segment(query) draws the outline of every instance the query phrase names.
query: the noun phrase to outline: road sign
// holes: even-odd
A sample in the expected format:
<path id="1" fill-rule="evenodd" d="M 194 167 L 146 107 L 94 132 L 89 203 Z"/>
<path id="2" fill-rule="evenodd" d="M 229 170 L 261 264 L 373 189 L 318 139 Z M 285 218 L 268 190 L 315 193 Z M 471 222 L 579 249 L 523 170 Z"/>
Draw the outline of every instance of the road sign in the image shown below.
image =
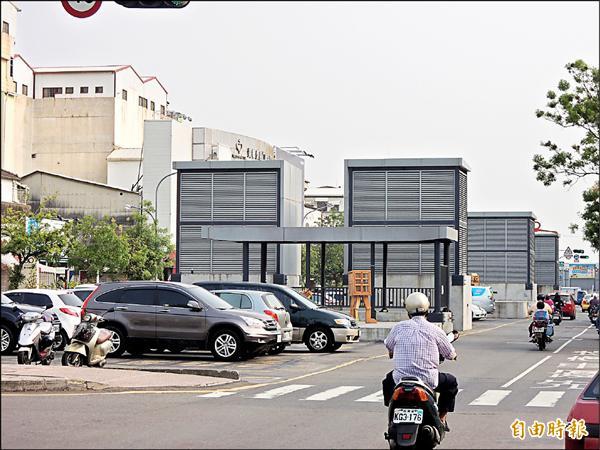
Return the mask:
<path id="1" fill-rule="evenodd" d="M 62 0 L 61 2 L 65 10 L 71 15 L 78 18 L 86 18 L 91 16 L 97 12 L 100 7 L 102 2 L 101 0 L 89 1 L 72 1 Z"/>
<path id="2" fill-rule="evenodd" d="M 574 262 L 579 262 L 580 255 L 579 254 L 575 254 L 574 257 Z"/>
<path id="3" fill-rule="evenodd" d="M 569 246 L 564 252 L 564 257 L 568 259 L 571 259 L 573 257 L 573 253 Z"/>

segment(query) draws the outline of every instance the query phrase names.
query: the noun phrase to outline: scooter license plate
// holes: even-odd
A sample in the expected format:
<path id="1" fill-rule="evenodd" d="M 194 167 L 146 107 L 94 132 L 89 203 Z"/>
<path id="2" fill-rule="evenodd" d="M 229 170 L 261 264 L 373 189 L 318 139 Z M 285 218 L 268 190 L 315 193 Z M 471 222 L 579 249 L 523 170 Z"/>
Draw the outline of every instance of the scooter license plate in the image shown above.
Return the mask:
<path id="1" fill-rule="evenodd" d="M 544 328 L 540 328 L 534 327 L 533 330 L 534 333 L 540 332 L 543 333 L 545 331 Z"/>
<path id="2" fill-rule="evenodd" d="M 59 332 L 60 330 L 60 325 L 53 325 L 53 331 L 55 332 Z"/>
<path id="3" fill-rule="evenodd" d="M 415 409 L 397 408 L 394 410 L 393 423 L 413 423 L 418 424 L 422 423 L 423 419 L 423 409 Z"/>
<path id="4" fill-rule="evenodd" d="M 277 343 L 281 343 L 282 341 L 282 337 L 283 336 L 279 335 L 277 337 Z"/>

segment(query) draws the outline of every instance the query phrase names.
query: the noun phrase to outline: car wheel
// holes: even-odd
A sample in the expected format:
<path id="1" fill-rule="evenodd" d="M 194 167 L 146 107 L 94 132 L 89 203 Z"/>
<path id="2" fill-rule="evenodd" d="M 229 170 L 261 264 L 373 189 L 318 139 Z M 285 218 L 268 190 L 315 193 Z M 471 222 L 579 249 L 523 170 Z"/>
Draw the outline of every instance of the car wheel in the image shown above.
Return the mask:
<path id="1" fill-rule="evenodd" d="M 570 320 L 575 320 L 576 319 L 576 315 L 572 315 L 571 317 L 570 315 Z"/>
<path id="2" fill-rule="evenodd" d="M 307 333 L 305 344 L 311 352 L 315 352 L 319 353 L 328 351 L 333 344 L 333 337 L 328 329 L 319 327 L 311 330 Z"/>
<path id="3" fill-rule="evenodd" d="M 329 351 L 332 352 L 336 351 L 344 344 L 342 343 L 334 343 L 331 347 Z"/>
<path id="4" fill-rule="evenodd" d="M 230 330 L 220 330 L 213 334 L 210 341 L 210 349 L 215 359 L 225 361 L 233 361 L 238 359 L 242 353 L 242 349 L 243 341 L 237 332 Z"/>
<path id="5" fill-rule="evenodd" d="M 15 343 L 14 334 L 12 330 L 6 325 L 2 324 L 0 329 L 1 349 L 1 355 L 9 354 L 14 349 Z"/>
<path id="6" fill-rule="evenodd" d="M 125 352 L 126 348 L 126 338 L 124 333 L 119 327 L 112 325 L 108 325 L 104 327 L 104 328 L 112 332 L 111 342 L 112 346 L 107 356 L 110 357 L 119 357 Z"/>
<path id="7" fill-rule="evenodd" d="M 69 340 L 67 335 L 65 331 L 64 330 L 60 330 L 60 332 L 55 336 L 55 340 L 53 346 L 54 350 L 57 351 L 63 351 L 66 346 Z"/>

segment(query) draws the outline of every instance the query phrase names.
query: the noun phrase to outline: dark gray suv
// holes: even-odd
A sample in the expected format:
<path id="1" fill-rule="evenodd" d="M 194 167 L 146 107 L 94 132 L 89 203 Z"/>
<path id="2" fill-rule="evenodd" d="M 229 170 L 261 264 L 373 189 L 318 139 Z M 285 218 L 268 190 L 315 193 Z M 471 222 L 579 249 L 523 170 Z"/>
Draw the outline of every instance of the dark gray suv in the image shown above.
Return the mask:
<path id="1" fill-rule="evenodd" d="M 113 332 L 113 349 L 110 356 L 119 356 L 126 350 L 132 354 L 140 354 L 151 348 L 166 348 L 174 352 L 189 348 L 210 350 L 216 359 L 229 361 L 265 351 L 281 342 L 281 330 L 273 319 L 263 314 L 235 309 L 218 297 L 197 286 L 180 283 L 153 281 L 131 281 L 103 283 L 87 298 L 82 307 L 82 317 L 88 312 L 101 315 L 114 307 L 114 312 L 107 313 L 101 326 Z"/>

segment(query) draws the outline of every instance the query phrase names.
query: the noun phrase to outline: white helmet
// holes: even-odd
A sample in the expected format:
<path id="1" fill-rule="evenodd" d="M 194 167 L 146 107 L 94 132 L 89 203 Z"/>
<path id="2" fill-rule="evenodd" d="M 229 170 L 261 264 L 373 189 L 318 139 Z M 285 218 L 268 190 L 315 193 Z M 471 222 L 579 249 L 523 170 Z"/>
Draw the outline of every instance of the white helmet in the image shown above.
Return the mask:
<path id="1" fill-rule="evenodd" d="M 405 300 L 405 307 L 408 314 L 411 315 L 422 313 L 426 313 L 429 311 L 430 303 L 426 295 L 420 292 L 412 292 Z"/>

